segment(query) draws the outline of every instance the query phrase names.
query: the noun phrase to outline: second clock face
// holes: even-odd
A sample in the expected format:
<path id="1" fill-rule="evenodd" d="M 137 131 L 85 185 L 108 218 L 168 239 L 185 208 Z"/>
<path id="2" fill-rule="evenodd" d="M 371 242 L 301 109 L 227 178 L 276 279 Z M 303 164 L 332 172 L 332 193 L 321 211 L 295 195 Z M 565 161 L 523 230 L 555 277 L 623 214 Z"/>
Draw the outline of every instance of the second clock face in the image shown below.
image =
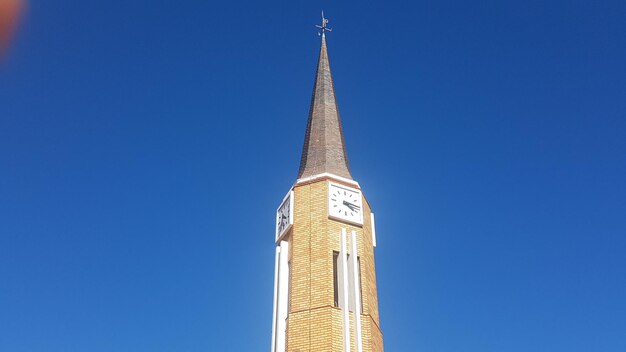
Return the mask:
<path id="1" fill-rule="evenodd" d="M 283 235 L 293 222 L 293 191 L 290 191 L 285 198 L 280 206 L 277 211 L 276 218 L 276 242 Z"/>
<path id="2" fill-rule="evenodd" d="M 329 185 L 329 211 L 328 209 L 329 216 L 335 218 L 358 224 L 363 224 L 362 194 L 359 190 L 344 186 L 331 183 Z"/>

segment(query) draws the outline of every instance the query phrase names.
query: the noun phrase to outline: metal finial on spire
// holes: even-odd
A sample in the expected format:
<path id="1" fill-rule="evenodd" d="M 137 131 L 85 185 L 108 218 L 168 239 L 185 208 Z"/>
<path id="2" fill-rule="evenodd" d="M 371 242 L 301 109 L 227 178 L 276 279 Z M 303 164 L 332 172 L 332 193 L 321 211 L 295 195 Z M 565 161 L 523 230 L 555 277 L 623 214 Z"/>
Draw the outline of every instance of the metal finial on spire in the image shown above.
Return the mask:
<path id="1" fill-rule="evenodd" d="M 332 30 L 331 28 L 327 27 L 327 25 L 329 21 L 328 19 L 324 17 L 324 15 L 323 10 L 321 14 L 322 16 L 322 26 L 318 25 L 314 26 L 320 29 L 321 29 L 321 35 L 324 35 L 325 31 L 327 31 L 331 32 Z"/>

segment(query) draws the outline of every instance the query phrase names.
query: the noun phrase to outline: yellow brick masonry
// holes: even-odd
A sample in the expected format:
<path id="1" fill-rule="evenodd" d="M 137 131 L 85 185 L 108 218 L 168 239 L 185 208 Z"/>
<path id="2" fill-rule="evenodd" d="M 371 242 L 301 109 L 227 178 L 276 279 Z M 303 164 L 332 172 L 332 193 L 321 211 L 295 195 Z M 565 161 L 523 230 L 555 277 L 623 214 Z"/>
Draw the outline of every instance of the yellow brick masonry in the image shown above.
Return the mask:
<path id="1" fill-rule="evenodd" d="M 356 230 L 361 269 L 363 311 L 361 316 L 364 352 L 383 352 L 382 334 L 379 321 L 374 256 L 371 234 L 370 207 L 364 199 L 364 223 L 363 227 L 350 225 L 328 218 L 328 180 L 318 180 L 312 183 L 298 185 L 294 187 L 294 224 L 286 238 L 290 243 L 290 267 L 291 267 L 289 312 L 287 320 L 287 352 L 308 352 L 343 351 L 342 313 L 340 308 L 334 307 L 333 272 L 333 251 L 339 251 L 341 227 L 346 228 L 349 234 L 352 230 Z M 355 334 L 351 328 L 351 351 L 355 351 Z M 348 249 L 352 245 L 348 235 Z M 351 327 L 355 323 L 351 314 Z"/>

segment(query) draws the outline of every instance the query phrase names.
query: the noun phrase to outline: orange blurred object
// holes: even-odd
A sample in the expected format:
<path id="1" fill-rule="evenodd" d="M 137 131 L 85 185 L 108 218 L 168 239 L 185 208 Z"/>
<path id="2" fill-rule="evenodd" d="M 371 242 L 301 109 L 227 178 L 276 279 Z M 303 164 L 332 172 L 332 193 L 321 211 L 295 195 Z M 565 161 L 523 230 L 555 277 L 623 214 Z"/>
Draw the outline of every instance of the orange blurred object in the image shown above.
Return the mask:
<path id="1" fill-rule="evenodd" d="M 0 0 L 0 54 L 5 53 L 9 45 L 15 31 L 15 29 L 19 21 L 20 14 L 24 4 L 24 0 Z"/>

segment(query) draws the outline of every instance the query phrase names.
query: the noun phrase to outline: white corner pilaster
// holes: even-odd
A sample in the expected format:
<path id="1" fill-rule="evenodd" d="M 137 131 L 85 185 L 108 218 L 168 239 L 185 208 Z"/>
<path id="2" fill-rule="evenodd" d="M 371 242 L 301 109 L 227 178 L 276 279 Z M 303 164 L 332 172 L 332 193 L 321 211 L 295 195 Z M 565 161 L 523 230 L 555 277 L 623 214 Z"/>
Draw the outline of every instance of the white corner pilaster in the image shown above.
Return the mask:
<path id="1" fill-rule="evenodd" d="M 354 309 L 355 324 L 355 328 L 356 344 L 357 352 L 363 352 L 362 334 L 361 325 L 361 298 L 360 277 L 360 273 L 358 263 L 356 232 L 353 230 L 351 233 L 351 240 L 352 244 L 351 255 L 351 261 L 353 276 Z"/>
<path id="2" fill-rule="evenodd" d="M 343 332 L 344 352 L 350 352 L 350 335 L 349 312 L 349 306 L 348 302 L 349 298 L 349 286 L 347 258 L 346 233 L 346 229 L 342 227 L 341 232 L 341 251 L 340 256 L 343 270 L 342 271 L 342 288 L 344 300 L 345 303 L 342 308 L 343 318 Z"/>
<path id="3" fill-rule="evenodd" d="M 279 274 L 280 246 L 277 246 L 275 252 L 275 261 L 274 282 L 273 305 L 272 331 L 271 348 L 271 352 L 276 352 L 277 323 L 278 311 L 278 296 Z"/>
<path id="4" fill-rule="evenodd" d="M 271 352 L 285 352 L 286 342 L 286 320 L 288 313 L 288 307 L 289 265 L 288 261 L 289 253 L 289 243 L 286 241 L 281 241 L 279 246 L 278 265 L 277 305 L 276 318 L 276 335 L 274 346 L 275 350 Z"/>
<path id="5" fill-rule="evenodd" d="M 371 214 L 370 212 L 371 218 L 371 227 L 372 241 L 373 247 L 376 247 L 377 245 L 376 238 L 376 234 L 375 219 L 373 211 Z"/>

